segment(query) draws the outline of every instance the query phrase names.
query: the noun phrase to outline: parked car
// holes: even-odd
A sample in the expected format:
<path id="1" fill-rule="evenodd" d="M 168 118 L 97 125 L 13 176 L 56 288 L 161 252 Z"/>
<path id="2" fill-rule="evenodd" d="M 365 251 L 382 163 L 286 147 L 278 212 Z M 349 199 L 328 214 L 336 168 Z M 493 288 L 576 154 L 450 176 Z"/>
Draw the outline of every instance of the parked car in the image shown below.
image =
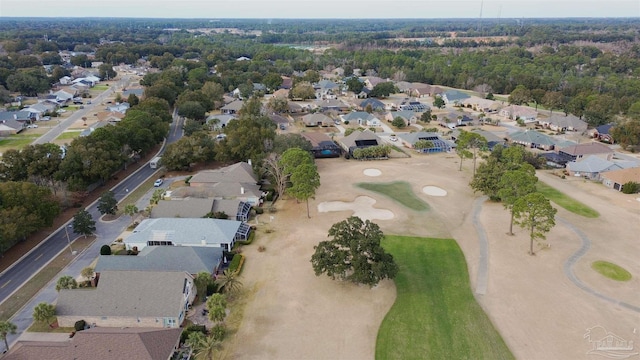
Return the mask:
<path id="1" fill-rule="evenodd" d="M 154 187 L 158 187 L 162 185 L 163 183 L 163 179 L 157 179 L 154 183 Z"/>
<path id="2" fill-rule="evenodd" d="M 286 130 L 286 125 L 284 124 L 280 124 L 280 129 L 282 130 Z"/>
<path id="3" fill-rule="evenodd" d="M 28 127 L 26 128 L 33 129 L 38 128 L 38 125 L 34 124 L 30 124 L 26 126 Z"/>
<path id="4" fill-rule="evenodd" d="M 390 136 L 390 140 L 394 142 L 396 142 L 398 139 L 396 135 L 397 134 L 391 134 Z"/>

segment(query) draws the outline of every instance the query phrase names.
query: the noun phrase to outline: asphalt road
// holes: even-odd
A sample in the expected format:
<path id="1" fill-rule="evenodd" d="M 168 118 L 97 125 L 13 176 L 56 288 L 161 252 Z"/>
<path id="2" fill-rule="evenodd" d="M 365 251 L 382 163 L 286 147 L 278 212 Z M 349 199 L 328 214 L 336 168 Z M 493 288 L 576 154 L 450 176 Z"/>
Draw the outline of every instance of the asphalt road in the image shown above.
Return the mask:
<path id="1" fill-rule="evenodd" d="M 77 121 L 81 119 L 89 113 L 95 113 L 97 107 L 103 107 L 102 102 L 114 92 L 127 86 L 131 80 L 131 76 L 123 76 L 117 83 L 91 100 L 92 103 L 83 105 L 85 109 L 79 109 L 77 110 L 67 118 L 61 121 L 57 126 L 53 127 L 49 131 L 31 143 L 33 144 L 42 144 L 51 142 L 69 127 Z M 53 118 L 48 122 L 53 122 L 58 121 L 59 118 Z"/>
<path id="2" fill-rule="evenodd" d="M 96 219 L 96 240 L 89 248 L 77 255 L 70 265 L 57 276 L 32 299 L 25 299 L 26 305 L 10 320 L 18 326 L 17 334 L 6 336 L 10 344 L 16 340 L 30 325 L 33 321 L 31 316 L 34 306 L 41 302 L 55 303 L 57 297 L 54 284 L 59 276 L 66 275 L 77 276 L 82 268 L 89 266 L 98 255 L 100 247 L 105 244 L 110 244 L 129 225 L 130 219 L 125 215 L 116 220 L 111 222 L 98 221 L 101 215 L 97 209 L 97 201 L 85 209 Z M 63 251 L 71 251 L 66 248 L 68 244 L 67 232 L 71 241 L 78 236 L 68 227 L 69 222 L 52 233 L 48 238 L 2 273 L 0 275 L 0 304 L 8 298 L 50 261 Z M 151 169 L 147 163 L 134 173 L 122 181 L 111 189 L 118 201 L 124 199 L 127 195 L 156 173 L 157 169 Z M 182 126 L 183 120 L 174 111 L 174 118 L 165 144 L 169 144 L 178 140 L 182 135 Z M 159 153 L 160 156 L 164 151 L 164 146 Z"/>

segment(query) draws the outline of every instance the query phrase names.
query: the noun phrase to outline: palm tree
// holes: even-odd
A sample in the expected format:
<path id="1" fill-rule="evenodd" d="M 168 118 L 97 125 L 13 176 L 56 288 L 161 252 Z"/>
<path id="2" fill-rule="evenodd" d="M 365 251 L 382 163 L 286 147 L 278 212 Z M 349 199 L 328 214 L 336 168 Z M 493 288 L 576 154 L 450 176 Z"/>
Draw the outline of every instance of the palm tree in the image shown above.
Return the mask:
<path id="1" fill-rule="evenodd" d="M 199 332 L 192 332 L 189 336 L 186 342 L 189 347 L 191 347 L 196 359 L 200 359 L 213 360 L 216 351 L 220 345 L 220 341 L 213 336 L 206 337 L 203 333 Z"/>
<path id="2" fill-rule="evenodd" d="M 8 334 L 16 334 L 17 328 L 17 326 L 13 323 L 7 320 L 0 322 L 0 338 L 4 341 L 6 350 L 8 351 L 9 349 L 7 338 Z"/>
<path id="3" fill-rule="evenodd" d="M 223 275 L 219 276 L 216 281 L 221 292 L 229 295 L 233 295 L 237 293 L 241 289 L 243 285 L 241 281 L 239 280 L 239 276 L 237 272 L 229 271 L 228 269 L 223 272 Z"/>
<path id="4" fill-rule="evenodd" d="M 213 336 L 207 336 L 202 343 L 198 344 L 198 349 L 195 349 L 195 355 L 197 359 L 213 360 L 216 350 L 218 350 L 220 346 L 220 341 Z"/>

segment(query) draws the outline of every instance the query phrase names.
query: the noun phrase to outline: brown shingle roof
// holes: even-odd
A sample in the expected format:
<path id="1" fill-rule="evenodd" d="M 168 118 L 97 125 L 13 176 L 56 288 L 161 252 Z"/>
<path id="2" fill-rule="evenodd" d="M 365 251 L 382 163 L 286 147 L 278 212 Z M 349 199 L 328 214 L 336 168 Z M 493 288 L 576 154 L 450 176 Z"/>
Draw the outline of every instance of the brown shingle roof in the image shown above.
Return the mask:
<path id="1" fill-rule="evenodd" d="M 630 168 L 618 170 L 610 171 L 602 174 L 601 177 L 612 181 L 619 184 L 624 184 L 631 181 L 640 183 L 640 166 L 635 168 Z"/>
<path id="2" fill-rule="evenodd" d="M 179 340 L 182 329 L 178 328 L 169 329 L 147 328 L 111 328 L 95 327 L 77 333 L 70 341 L 64 342 L 19 341 L 13 347 L 3 358 L 3 360 L 29 360 L 33 359 L 66 360 L 72 359 L 81 360 L 118 360 L 125 359 L 148 360 L 166 360 L 171 356 Z"/>
<path id="3" fill-rule="evenodd" d="M 562 148 L 559 151 L 575 156 L 583 155 L 600 154 L 610 154 L 614 151 L 606 145 L 602 144 L 598 142 L 589 142 L 591 143 L 586 143 L 574 145 Z"/>

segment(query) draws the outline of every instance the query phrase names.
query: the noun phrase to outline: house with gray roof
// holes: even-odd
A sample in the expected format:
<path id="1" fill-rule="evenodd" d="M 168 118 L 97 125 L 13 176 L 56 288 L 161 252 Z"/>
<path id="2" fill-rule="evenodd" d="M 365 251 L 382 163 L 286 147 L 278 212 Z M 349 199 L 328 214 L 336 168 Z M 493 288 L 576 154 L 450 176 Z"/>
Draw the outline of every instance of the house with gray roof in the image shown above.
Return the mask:
<path id="1" fill-rule="evenodd" d="M 5 122 L 11 120 L 17 121 L 23 123 L 28 123 L 37 120 L 39 115 L 37 112 L 33 112 L 26 108 L 19 111 L 0 111 L 0 122 Z"/>
<path id="2" fill-rule="evenodd" d="M 572 161 L 567 163 L 566 167 L 571 176 L 584 177 L 593 180 L 600 180 L 601 173 L 614 170 L 619 170 L 625 168 L 624 165 L 607 160 L 593 155 L 591 155 L 579 161 Z"/>
<path id="3" fill-rule="evenodd" d="M 205 170 L 199 172 L 190 179 L 190 188 L 200 188 L 210 190 L 208 197 L 222 198 L 227 199 L 237 199 L 255 205 L 259 205 L 263 195 L 252 167 L 249 163 L 244 162 L 240 162 L 229 166 L 213 170 Z"/>
<path id="4" fill-rule="evenodd" d="M 220 109 L 222 113 L 222 114 L 233 115 L 238 113 L 244 104 L 245 103 L 241 100 L 235 100 L 225 105 Z"/>
<path id="5" fill-rule="evenodd" d="M 193 276 L 186 272 L 170 271 L 101 271 L 96 288 L 63 289 L 59 292 L 56 308 L 56 313 L 59 325 L 63 327 L 73 327 L 76 321 L 84 320 L 93 326 L 105 327 L 160 328 L 177 328 L 181 326 L 185 318 L 189 306 L 193 303 L 196 293 Z"/>
<path id="6" fill-rule="evenodd" d="M 319 99 L 334 99 L 340 89 L 340 85 L 339 85 L 334 82 L 330 80 L 321 80 L 313 86 L 316 91 L 316 97 Z"/>
<path id="7" fill-rule="evenodd" d="M 361 131 L 358 130 L 343 138 L 339 142 L 340 146 L 344 149 L 345 155 L 350 157 L 353 156 L 353 150 L 360 148 L 365 148 L 375 146 L 382 144 L 382 140 L 373 132 L 368 129 Z"/>
<path id="8" fill-rule="evenodd" d="M 514 133 L 508 135 L 508 137 L 512 143 L 523 145 L 527 147 L 540 149 L 545 150 L 551 150 L 555 148 L 555 143 L 552 138 L 544 134 L 534 130 L 527 130 Z"/>
<path id="9" fill-rule="evenodd" d="M 420 149 L 414 149 L 418 152 L 427 153 L 448 152 L 452 150 L 455 146 L 454 142 L 441 138 L 438 133 L 419 131 L 421 132 L 404 133 L 397 135 L 403 145 L 408 148 L 413 149 L 417 141 L 423 140 L 430 141 L 434 146 L 430 148 Z"/>
<path id="10" fill-rule="evenodd" d="M 314 100 L 314 106 L 322 111 L 333 111 L 339 113 L 345 112 L 349 110 L 349 106 L 343 102 L 337 99 L 327 99 L 323 100 Z"/>
<path id="11" fill-rule="evenodd" d="M 471 97 L 467 94 L 463 92 L 456 90 L 449 90 L 444 92 L 441 96 L 443 100 L 444 100 L 446 104 L 461 104 L 462 101 Z"/>
<path id="12" fill-rule="evenodd" d="M 248 239 L 251 228 L 241 221 L 206 218 L 156 218 L 143 220 L 123 242 L 127 249 L 131 250 L 135 247 L 140 250 L 147 246 L 202 246 L 221 247 L 227 250 L 231 250 L 236 241 Z"/>
<path id="13" fill-rule="evenodd" d="M 512 120 L 521 119 L 526 123 L 531 122 L 535 122 L 538 116 L 538 112 L 534 109 L 527 106 L 515 105 L 510 105 L 501 109 L 498 114 L 503 117 Z"/>
<path id="14" fill-rule="evenodd" d="M 324 114 L 320 113 L 315 113 L 313 114 L 308 114 L 302 117 L 301 119 L 305 126 L 310 127 L 322 126 L 325 127 L 332 126 L 335 121 L 328 116 Z"/>
<path id="15" fill-rule="evenodd" d="M 159 328 L 116 328 L 94 327 L 76 333 L 72 338 L 65 341 L 33 341 L 19 340 L 14 344 L 9 352 L 2 357 L 3 360 L 15 360 L 36 359 L 59 360 L 79 359 L 106 360 L 134 359 L 139 360 L 170 360 L 179 346 L 182 329 L 178 328 L 163 329 Z"/>
<path id="16" fill-rule="evenodd" d="M 373 111 L 383 111 L 385 108 L 385 104 L 381 101 L 377 99 L 373 98 L 368 98 L 363 100 L 359 103 L 358 108 L 363 111 L 370 107 Z"/>
<path id="17" fill-rule="evenodd" d="M 100 255 L 94 270 L 97 275 L 105 271 L 170 271 L 185 272 L 195 276 L 201 272 L 206 272 L 210 274 L 215 274 L 219 268 L 223 261 L 223 252 L 222 248 L 216 247 L 192 246 L 147 246 L 135 256 L 113 255 Z"/>
<path id="18" fill-rule="evenodd" d="M 565 116 L 564 114 L 559 114 L 557 113 L 552 115 L 546 119 L 539 119 L 538 123 L 544 127 L 554 131 L 562 132 L 569 131 L 583 132 L 587 130 L 588 124 L 584 121 L 575 116 L 570 114 Z"/>
<path id="19" fill-rule="evenodd" d="M 408 110 L 402 110 L 400 111 L 392 111 L 388 112 L 385 116 L 385 118 L 388 122 L 392 122 L 395 118 L 399 117 L 404 121 L 407 126 L 412 124 L 416 124 L 419 118 L 418 117 L 414 111 Z"/>
<path id="20" fill-rule="evenodd" d="M 160 200 L 151 210 L 150 218 L 169 218 L 173 217 L 184 218 L 202 218 L 210 213 L 219 212 L 223 212 L 227 215 L 229 219 L 234 219 L 238 221 L 247 221 L 249 217 L 251 206 L 250 204 L 237 199 L 207 198 L 185 197 L 184 198 L 174 197 L 172 192 L 171 200 Z"/>
<path id="21" fill-rule="evenodd" d="M 360 111 L 352 112 L 341 116 L 343 122 L 357 123 L 358 125 L 372 127 L 377 127 L 381 126 L 380 120 L 372 114 L 366 112 Z"/>
<path id="22" fill-rule="evenodd" d="M 588 156 L 597 156 L 602 158 L 606 160 L 612 160 L 614 152 L 609 146 L 598 142 L 590 142 L 588 143 L 576 144 L 560 148 L 558 151 L 559 154 L 568 158 L 568 159 L 576 161 Z"/>
<path id="23" fill-rule="evenodd" d="M 230 122 L 237 119 L 235 115 L 225 114 L 216 114 L 212 115 L 209 115 L 206 119 L 207 124 L 211 124 L 209 125 L 213 127 L 213 129 L 221 129 L 226 127 L 229 123 Z"/>

